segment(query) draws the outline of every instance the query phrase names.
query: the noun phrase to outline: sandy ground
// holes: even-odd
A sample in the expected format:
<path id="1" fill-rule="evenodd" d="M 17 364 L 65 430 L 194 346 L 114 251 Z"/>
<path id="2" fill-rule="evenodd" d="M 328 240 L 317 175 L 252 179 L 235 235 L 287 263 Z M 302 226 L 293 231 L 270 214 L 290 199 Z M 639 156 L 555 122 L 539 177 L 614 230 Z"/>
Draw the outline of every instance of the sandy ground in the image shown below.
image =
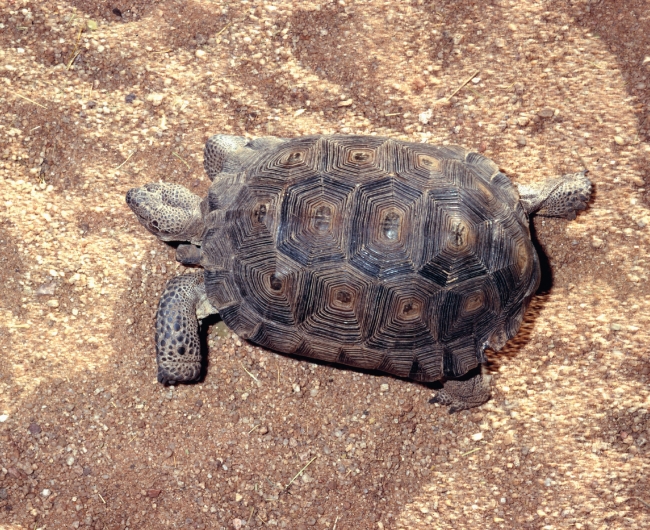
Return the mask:
<path id="1" fill-rule="evenodd" d="M 648 281 L 650 226 L 647 185 L 650 150 L 650 5 L 642 0 L 330 1 L 62 1 L 0 0 L 0 529 L 318 528 L 337 529 L 447 528 L 650 528 L 650 289 Z M 209 184 L 202 170 L 202 147 L 209 134 L 218 133 L 293 136 L 326 132 L 381 134 L 414 141 L 461 144 L 489 155 L 516 181 L 527 182 L 588 167 L 596 189 L 589 209 L 572 222 L 536 219 L 533 226 L 544 257 L 544 280 L 519 335 L 490 359 L 495 385 L 493 400 L 480 408 L 451 416 L 428 402 L 433 388 L 407 381 L 294 359 L 250 346 L 216 324 L 209 335 L 210 365 L 204 383 L 171 389 L 156 383 L 152 316 L 165 281 L 180 272 L 173 251 L 142 229 L 123 201 L 128 188 L 161 179 L 181 183 L 202 195 Z"/>

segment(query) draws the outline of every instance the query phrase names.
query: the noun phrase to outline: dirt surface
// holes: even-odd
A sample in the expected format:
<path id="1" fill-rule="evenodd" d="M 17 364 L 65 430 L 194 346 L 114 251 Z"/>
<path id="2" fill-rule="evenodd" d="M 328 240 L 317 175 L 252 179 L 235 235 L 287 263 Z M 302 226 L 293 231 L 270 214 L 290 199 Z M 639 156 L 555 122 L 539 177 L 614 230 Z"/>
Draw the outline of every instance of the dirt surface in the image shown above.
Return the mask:
<path id="1" fill-rule="evenodd" d="M 650 150 L 650 4 L 642 0 L 559 0 L 266 2 L 117 0 L 113 2 L 0 0 L 0 427 L 0 528 L 12 529 L 306 528 L 349 529 L 438 528 L 650 528 L 650 289 L 648 281 L 650 222 L 647 185 Z M 153 339 L 155 306 L 165 282 L 180 271 L 172 248 L 159 242 L 139 225 L 123 201 L 127 189 L 164 178 L 205 194 L 208 182 L 202 171 L 202 147 L 209 134 L 218 133 L 291 136 L 330 132 L 380 134 L 414 141 L 461 144 L 489 155 L 515 180 L 525 182 L 588 168 L 596 189 L 589 209 L 572 222 L 536 219 L 533 227 L 543 255 L 544 279 L 519 335 L 491 360 L 495 389 L 489 404 L 452 416 L 427 401 L 435 390 L 408 381 L 294 359 L 251 347 L 215 324 L 209 334 L 210 364 L 204 383 L 171 389 L 157 384 Z"/>

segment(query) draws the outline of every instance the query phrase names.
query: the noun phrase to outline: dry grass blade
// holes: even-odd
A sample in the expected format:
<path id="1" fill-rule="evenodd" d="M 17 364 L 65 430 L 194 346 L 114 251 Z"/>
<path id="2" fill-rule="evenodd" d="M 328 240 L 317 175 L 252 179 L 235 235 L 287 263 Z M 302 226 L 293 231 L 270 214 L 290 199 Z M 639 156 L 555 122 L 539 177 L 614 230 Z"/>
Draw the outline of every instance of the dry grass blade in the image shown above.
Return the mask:
<path id="1" fill-rule="evenodd" d="M 463 457 L 478 451 L 482 448 L 476 448 L 474 449 L 469 451 L 461 454 L 460 456 Z"/>
<path id="2" fill-rule="evenodd" d="M 66 70 L 69 70 L 72 64 L 76 58 L 79 54 L 79 45 L 83 28 L 84 27 L 80 27 L 79 30 L 77 38 L 73 52 L 71 54 L 66 66 Z"/>
<path id="3" fill-rule="evenodd" d="M 258 378 L 246 369 L 246 367 L 242 364 L 244 363 L 240 363 L 245 372 L 255 381 L 259 383 L 260 382 Z"/>
<path id="4" fill-rule="evenodd" d="M 319 456 L 317 455 L 316 455 L 302 468 L 298 472 L 285 487 L 285 490 L 288 489 L 298 476 L 300 476 L 305 469 Z"/>
<path id="5" fill-rule="evenodd" d="M 258 425 L 260 424 L 256 425 L 246 433 L 249 435 L 256 429 L 261 425 Z"/>
<path id="6" fill-rule="evenodd" d="M 47 107 L 32 100 L 31 99 L 16 92 L 10 91 L 10 92 L 19 97 L 29 102 L 45 109 Z"/>
<path id="7" fill-rule="evenodd" d="M 98 493 L 98 495 L 104 504 L 106 504 L 106 502 L 102 496 L 102 495 Z"/>
<path id="8" fill-rule="evenodd" d="M 470 76 L 458 87 L 454 91 L 451 95 L 446 98 L 447 101 L 450 101 L 453 96 L 454 96 L 477 75 L 479 74 L 480 70 L 481 69 L 477 70 Z"/>
<path id="9" fill-rule="evenodd" d="M 631 497 L 627 500 L 636 500 L 642 503 L 645 507 L 650 509 L 650 504 L 642 499 L 638 497 Z"/>
<path id="10" fill-rule="evenodd" d="M 117 170 L 118 170 L 127 163 L 132 156 L 137 152 L 137 148 L 136 150 L 132 151 L 124 161 L 116 168 L 114 169 Z"/>
<path id="11" fill-rule="evenodd" d="M 188 169 L 191 169 L 190 165 L 184 160 L 181 156 L 174 152 L 171 153 L 186 165 Z"/>
<path id="12" fill-rule="evenodd" d="M 225 26 L 218 32 L 216 33 L 215 38 L 221 35 L 226 29 L 232 25 L 232 21 Z"/>

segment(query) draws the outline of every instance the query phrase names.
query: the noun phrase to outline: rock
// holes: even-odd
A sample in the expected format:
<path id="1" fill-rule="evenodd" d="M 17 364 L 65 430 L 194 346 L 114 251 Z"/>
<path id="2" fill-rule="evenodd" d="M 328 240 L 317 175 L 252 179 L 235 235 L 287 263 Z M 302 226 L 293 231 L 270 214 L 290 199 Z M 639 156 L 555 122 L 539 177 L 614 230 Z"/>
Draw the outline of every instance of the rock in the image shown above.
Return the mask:
<path id="1" fill-rule="evenodd" d="M 524 127 L 529 124 L 530 120 L 527 116 L 520 116 L 522 117 L 518 117 L 516 121 L 519 126 Z"/>
<path id="2" fill-rule="evenodd" d="M 56 282 L 52 281 L 52 282 L 43 283 L 36 289 L 35 294 L 38 295 L 54 295 L 56 288 Z"/>
<path id="3" fill-rule="evenodd" d="M 389 389 L 389 385 L 385 383 L 380 385 L 380 392 L 387 392 Z"/>
<path id="4" fill-rule="evenodd" d="M 413 88 L 415 91 L 419 91 L 426 87 L 426 83 L 422 76 L 418 76 L 416 77 L 415 77 L 412 83 Z"/>
<path id="5" fill-rule="evenodd" d="M 30 423 L 29 427 L 28 428 L 29 432 L 34 435 L 39 434 L 40 434 L 42 430 L 40 426 L 36 423 Z"/>
<path id="6" fill-rule="evenodd" d="M 538 112 L 538 116 L 542 117 L 547 119 L 553 117 L 554 113 L 554 109 L 546 107 L 542 109 Z"/>
<path id="7" fill-rule="evenodd" d="M 621 145 L 622 146 L 626 144 L 626 141 L 622 137 L 617 135 L 617 136 L 614 137 L 614 140 L 617 145 Z"/>
<path id="8" fill-rule="evenodd" d="M 345 107 L 350 106 L 353 104 L 353 100 L 351 99 L 346 99 L 348 100 L 340 101 L 337 105 L 337 107 Z"/>
<path id="9" fill-rule="evenodd" d="M 69 456 L 66 460 L 66 464 L 69 466 L 72 466 L 74 464 L 75 460 L 73 456 Z"/>
<path id="10" fill-rule="evenodd" d="M 52 299 L 47 302 L 47 306 L 53 308 L 58 308 L 59 306 L 59 301 L 55 299 Z"/>
<path id="11" fill-rule="evenodd" d="M 519 135 L 518 137 L 517 135 L 516 141 L 519 146 L 525 146 L 527 145 L 527 141 L 525 137 L 523 135 Z"/>
<path id="12" fill-rule="evenodd" d="M 133 100 L 134 102 L 136 98 L 135 94 L 131 93 L 130 93 L 125 96 L 125 102 L 131 104 L 129 103 L 133 103 Z"/>
<path id="13" fill-rule="evenodd" d="M 164 97 L 164 94 L 160 93 L 151 93 L 147 95 L 146 100 L 152 103 L 153 106 L 160 106 Z"/>
<path id="14" fill-rule="evenodd" d="M 473 441 L 478 441 L 483 439 L 483 433 L 481 432 L 480 432 L 473 434 L 471 437 Z"/>
<path id="15" fill-rule="evenodd" d="M 162 490 L 158 489 L 148 489 L 146 493 L 148 497 L 152 498 L 156 498 L 160 495 Z"/>
<path id="16" fill-rule="evenodd" d="M 195 53 L 195 56 L 198 58 L 203 58 L 206 56 L 206 52 L 205 51 L 201 49 L 197 49 Z"/>
<path id="17" fill-rule="evenodd" d="M 619 331 L 623 329 L 621 324 L 615 323 L 611 323 L 610 325 L 610 329 L 614 331 Z"/>
<path id="18" fill-rule="evenodd" d="M 601 239 L 595 236 L 594 236 L 591 243 L 592 247 L 597 249 L 603 247 L 604 243 L 605 242 Z"/>
<path id="19" fill-rule="evenodd" d="M 428 124 L 433 115 L 433 110 L 429 109 L 418 115 L 419 122 L 424 125 Z"/>

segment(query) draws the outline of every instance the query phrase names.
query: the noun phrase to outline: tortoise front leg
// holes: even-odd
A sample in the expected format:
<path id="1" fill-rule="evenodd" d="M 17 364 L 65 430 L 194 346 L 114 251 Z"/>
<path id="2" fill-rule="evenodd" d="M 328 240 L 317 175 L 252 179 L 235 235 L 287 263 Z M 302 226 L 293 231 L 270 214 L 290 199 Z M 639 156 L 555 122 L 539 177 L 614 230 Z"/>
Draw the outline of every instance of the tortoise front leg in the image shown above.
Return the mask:
<path id="1" fill-rule="evenodd" d="M 491 396 L 490 382 L 491 376 L 482 374 L 482 367 L 480 366 L 459 379 L 450 379 L 445 382 L 442 389 L 429 402 L 444 405 L 449 405 L 449 412 L 450 414 L 479 406 L 487 402 Z"/>
<path id="2" fill-rule="evenodd" d="M 160 383 L 173 385 L 178 382 L 193 382 L 201 377 L 201 354 L 198 319 L 217 312 L 208 301 L 203 281 L 203 272 L 196 274 L 184 275 L 173 278 L 168 282 L 160 300 L 156 317 L 156 346 L 158 369 L 158 379 Z"/>

